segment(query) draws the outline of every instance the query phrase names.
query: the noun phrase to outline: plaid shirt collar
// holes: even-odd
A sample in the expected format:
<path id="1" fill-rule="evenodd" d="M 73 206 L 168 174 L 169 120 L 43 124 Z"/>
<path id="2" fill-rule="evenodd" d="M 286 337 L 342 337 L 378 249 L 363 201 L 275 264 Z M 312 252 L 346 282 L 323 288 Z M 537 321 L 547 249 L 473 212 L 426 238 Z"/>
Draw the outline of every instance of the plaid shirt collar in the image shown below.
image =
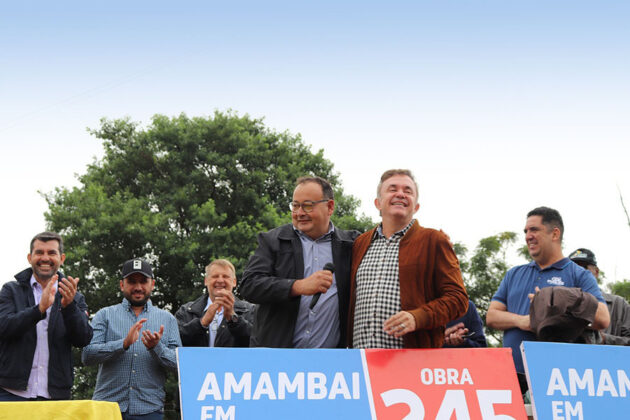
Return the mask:
<path id="1" fill-rule="evenodd" d="M 392 236 L 392 238 L 397 237 L 403 237 L 411 227 L 417 219 L 412 219 L 403 229 L 397 232 L 395 232 Z M 381 225 L 380 223 L 375 231 L 372 239 L 379 237 L 386 239 L 382 232 L 382 222 Z"/>

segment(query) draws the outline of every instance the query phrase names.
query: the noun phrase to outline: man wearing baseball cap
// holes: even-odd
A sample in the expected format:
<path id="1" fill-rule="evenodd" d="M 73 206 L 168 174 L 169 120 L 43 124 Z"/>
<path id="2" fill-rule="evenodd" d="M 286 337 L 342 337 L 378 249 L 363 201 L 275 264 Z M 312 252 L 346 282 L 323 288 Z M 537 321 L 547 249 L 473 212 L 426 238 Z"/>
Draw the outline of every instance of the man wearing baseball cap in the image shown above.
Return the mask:
<path id="1" fill-rule="evenodd" d="M 623 297 L 601 291 L 606 302 L 610 315 L 610 324 L 606 329 L 599 331 L 602 338 L 602 344 L 613 345 L 630 345 L 630 305 Z M 595 255 L 591 250 L 584 248 L 579 248 L 570 254 L 569 257 L 573 262 L 585 269 L 590 271 L 599 283 L 599 270 Z"/>
<path id="2" fill-rule="evenodd" d="M 164 389 L 167 369 L 176 372 L 177 368 L 175 350 L 181 343 L 176 320 L 170 312 L 158 308 L 152 305 L 150 296 L 155 284 L 151 265 L 143 259 L 135 258 L 124 263 L 122 267 L 122 279 L 119 284 L 123 297 L 122 303 L 104 308 L 97 312 L 92 322 L 94 333 L 91 343 L 83 349 L 82 360 L 85 365 L 100 364 L 93 399 L 116 402 L 119 404 L 123 420 L 132 419 L 159 420 L 163 419 Z"/>

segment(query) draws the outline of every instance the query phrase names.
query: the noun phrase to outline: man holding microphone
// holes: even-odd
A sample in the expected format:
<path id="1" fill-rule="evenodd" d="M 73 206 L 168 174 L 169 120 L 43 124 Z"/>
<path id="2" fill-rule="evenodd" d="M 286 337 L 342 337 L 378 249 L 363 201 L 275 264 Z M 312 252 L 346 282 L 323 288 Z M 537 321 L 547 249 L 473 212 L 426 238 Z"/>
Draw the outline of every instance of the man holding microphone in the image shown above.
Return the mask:
<path id="1" fill-rule="evenodd" d="M 346 340 L 346 327 L 348 310 L 350 266 L 353 242 L 359 232 L 338 229 L 329 221 L 335 206 L 333 190 L 329 182 L 319 177 L 302 177 L 297 180 L 290 207 L 292 212 L 292 224 L 287 224 L 260 234 L 258 238 L 259 246 L 250 259 L 241 280 L 240 293 L 246 300 L 259 305 L 250 342 L 251 346 L 291 348 L 328 348 L 343 347 Z"/>

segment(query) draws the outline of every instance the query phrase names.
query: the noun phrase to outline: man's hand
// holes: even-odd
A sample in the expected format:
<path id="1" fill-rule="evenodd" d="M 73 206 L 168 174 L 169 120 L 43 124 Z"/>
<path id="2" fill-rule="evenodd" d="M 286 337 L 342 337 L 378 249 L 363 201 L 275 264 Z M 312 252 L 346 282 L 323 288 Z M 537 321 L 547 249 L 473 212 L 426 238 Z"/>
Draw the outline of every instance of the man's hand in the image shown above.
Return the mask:
<path id="1" fill-rule="evenodd" d="M 223 290 L 217 290 L 213 303 L 216 303 L 224 309 L 223 315 L 224 319 L 229 320 L 234 313 L 234 306 L 235 300 L 234 296 L 231 291 Z"/>
<path id="2" fill-rule="evenodd" d="M 133 343 L 135 343 L 138 339 L 143 325 L 147 320 L 147 318 L 142 318 L 131 327 L 126 337 L 123 342 L 123 346 L 126 351 Z"/>
<path id="3" fill-rule="evenodd" d="M 416 324 L 415 319 L 411 313 L 404 311 L 400 311 L 385 321 L 383 327 L 384 330 L 387 334 L 392 335 L 397 338 L 402 336 L 409 332 L 416 331 Z"/>
<path id="4" fill-rule="evenodd" d="M 525 331 L 531 331 L 529 315 L 522 315 L 510 312 L 508 312 L 505 304 L 497 301 L 491 301 L 486 317 L 486 325 L 489 327 L 501 330 L 506 330 L 512 328 L 518 328 Z"/>
<path id="5" fill-rule="evenodd" d="M 540 289 L 537 285 L 535 288 L 535 293 L 532 293 L 528 294 L 528 297 L 530 301 L 530 305 L 535 295 L 535 294 L 539 292 L 540 290 Z"/>
<path id="6" fill-rule="evenodd" d="M 39 304 L 39 309 L 42 315 L 47 311 L 47 309 L 51 307 L 54 302 L 55 296 L 56 291 L 53 284 L 57 283 L 58 278 L 58 274 L 55 274 L 48 282 L 44 288 L 42 294 Z"/>
<path id="7" fill-rule="evenodd" d="M 142 341 L 146 348 L 150 350 L 156 346 L 159 342 L 163 334 L 164 330 L 164 326 L 161 324 L 159 332 L 152 332 L 149 330 L 144 330 L 142 333 Z"/>
<path id="8" fill-rule="evenodd" d="M 303 279 L 297 280 L 293 283 L 291 291 L 291 296 L 308 295 L 313 295 L 317 293 L 324 293 L 331 287 L 333 280 L 333 272 L 326 270 L 320 270 Z"/>
<path id="9" fill-rule="evenodd" d="M 460 322 L 453 326 L 446 328 L 445 333 L 445 344 L 452 346 L 458 346 L 462 345 L 465 341 L 466 337 L 465 336 L 469 331 L 462 322 Z"/>
<path id="10" fill-rule="evenodd" d="M 74 299 L 75 295 L 76 295 L 79 278 L 74 278 L 69 276 L 66 278 L 62 278 L 59 284 L 58 289 L 62 297 L 61 304 L 62 308 L 66 308 Z"/>
<path id="11" fill-rule="evenodd" d="M 206 328 L 207 328 L 214 318 L 215 315 L 219 308 L 219 304 L 215 303 L 217 302 L 212 302 L 200 320 L 201 325 Z"/>

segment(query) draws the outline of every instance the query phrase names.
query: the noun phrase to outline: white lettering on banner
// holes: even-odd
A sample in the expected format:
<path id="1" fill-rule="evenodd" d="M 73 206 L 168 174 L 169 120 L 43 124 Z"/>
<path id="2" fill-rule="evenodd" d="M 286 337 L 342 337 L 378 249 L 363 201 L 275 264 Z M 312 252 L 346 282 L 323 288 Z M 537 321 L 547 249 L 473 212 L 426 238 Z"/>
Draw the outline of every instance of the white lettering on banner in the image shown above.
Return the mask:
<path id="1" fill-rule="evenodd" d="M 563 376 L 562 371 L 558 368 L 553 368 L 548 382 L 547 395 L 550 396 L 557 392 L 564 396 L 578 396 L 578 390 L 585 390 L 588 396 L 607 397 L 625 397 L 628 390 L 630 390 L 630 380 L 624 370 L 617 370 L 617 384 L 608 369 L 603 369 L 599 372 L 599 376 L 597 382 L 597 388 L 595 388 L 595 377 L 593 369 L 585 369 L 581 376 L 576 369 L 572 368 L 568 369 L 568 389 L 567 382 Z"/>
<path id="2" fill-rule="evenodd" d="M 418 395 L 411 391 L 406 389 L 392 389 L 385 392 L 381 393 L 381 397 L 385 406 L 388 407 L 395 404 L 404 403 L 410 408 L 409 414 L 400 420 L 423 420 L 425 415 L 425 410 L 422 401 Z"/>
<path id="3" fill-rule="evenodd" d="M 552 401 L 551 405 L 552 407 L 552 416 L 553 420 L 563 420 L 563 417 L 560 417 L 563 415 L 562 408 L 563 401 Z"/>
<path id="4" fill-rule="evenodd" d="M 337 395 L 342 395 L 344 399 L 350 400 L 351 397 L 348 386 L 342 373 L 341 372 L 337 372 L 334 377 L 333 380 L 328 397 L 328 399 L 335 399 Z"/>
<path id="5" fill-rule="evenodd" d="M 304 400 L 306 390 L 306 399 L 313 400 L 328 399 L 333 400 L 340 398 L 348 400 L 361 398 L 360 391 L 361 384 L 359 372 L 351 372 L 351 389 L 344 372 L 335 372 L 330 387 L 327 387 L 328 379 L 324 372 L 299 372 L 291 379 L 286 372 L 278 372 L 276 387 L 269 372 L 261 372 L 257 379 L 252 377 L 252 372 L 245 372 L 237 379 L 232 372 L 224 372 L 222 389 L 214 372 L 208 372 L 198 393 L 197 400 L 202 401 L 209 397 L 217 401 L 224 400 L 231 400 L 234 394 L 240 394 L 243 400 L 258 400 L 264 397 L 269 400 L 283 400 L 287 398 L 287 394 L 296 394 L 297 400 Z M 251 389 L 256 379 L 253 395 Z"/>
<path id="6" fill-rule="evenodd" d="M 353 372 L 352 375 L 352 388 L 353 392 L 352 397 L 354 399 L 360 399 L 360 386 L 359 379 L 360 381 L 359 373 L 357 372 Z"/>
<path id="7" fill-rule="evenodd" d="M 436 420 L 450 420 L 454 411 L 455 417 L 458 420 L 470 420 L 470 414 L 466 402 L 465 394 L 463 390 L 447 390 L 438 412 L 436 416 Z"/>
<path id="8" fill-rule="evenodd" d="M 576 369 L 570 368 L 568 372 L 569 374 L 569 383 L 570 391 L 571 395 L 577 395 L 577 388 L 583 389 L 588 388 L 588 395 L 593 397 L 594 393 L 593 369 L 586 369 L 581 379 Z"/>
<path id="9" fill-rule="evenodd" d="M 614 384 L 611 376 L 608 370 L 603 370 L 600 377 L 597 389 L 597 396 L 603 396 L 604 392 L 609 392 L 612 397 L 618 397 L 618 394 Z"/>
<path id="10" fill-rule="evenodd" d="M 510 390 L 476 390 L 477 398 L 479 403 L 482 419 L 487 420 L 515 420 L 514 418 L 508 415 L 497 415 L 494 411 L 494 404 L 512 404 L 512 394 Z"/>
<path id="11" fill-rule="evenodd" d="M 235 420 L 235 406 L 231 405 L 226 412 L 222 409 L 224 408 L 220 406 L 202 406 L 201 411 L 201 420 L 209 420 L 213 419 L 220 420 Z M 212 413 L 212 411 L 216 412 L 214 418 Z"/>
<path id="12" fill-rule="evenodd" d="M 280 372 L 278 376 L 278 397 L 281 401 L 285 399 L 285 392 L 295 393 L 297 389 L 297 397 L 299 401 L 304 399 L 304 372 L 298 372 L 295 377 L 293 381 L 290 381 L 288 375 L 284 372 Z"/>
<path id="13" fill-rule="evenodd" d="M 426 385 L 442 385 L 446 384 L 453 385 L 461 385 L 466 384 L 473 385 L 472 378 L 467 368 L 462 369 L 461 376 L 457 369 L 451 368 L 444 369 L 442 368 L 436 368 L 432 369 L 428 368 L 423 368 L 420 373 L 421 382 Z"/>
<path id="14" fill-rule="evenodd" d="M 626 396 L 626 390 L 630 390 L 630 380 L 624 370 L 617 370 L 618 378 L 619 390 L 619 394 L 622 398 Z"/>
<path id="15" fill-rule="evenodd" d="M 270 376 L 268 372 L 262 372 L 260 376 L 253 396 L 253 400 L 259 400 L 262 395 L 267 395 L 269 400 L 275 400 L 276 396 Z"/>
<path id="16" fill-rule="evenodd" d="M 197 399 L 199 401 L 205 400 L 206 396 L 212 396 L 216 400 L 221 400 L 222 398 L 216 378 L 214 373 L 210 372 L 206 376 L 203 384 L 198 394 Z M 248 385 L 251 387 L 251 384 Z"/>
<path id="17" fill-rule="evenodd" d="M 552 416 L 552 420 L 571 420 L 575 417 L 579 420 L 583 420 L 583 414 L 582 403 L 581 401 L 576 403 L 575 407 L 571 405 L 571 402 L 567 401 L 551 401 Z"/>
<path id="18" fill-rule="evenodd" d="M 307 375 L 307 399 L 324 399 L 326 396 L 326 377 L 324 373 L 318 372 L 308 372 Z"/>
<path id="19" fill-rule="evenodd" d="M 242 375 L 241 380 L 237 382 L 232 372 L 226 372 L 224 379 L 224 399 L 229 400 L 231 399 L 231 391 L 234 391 L 236 393 L 243 393 L 245 399 L 249 399 L 251 394 L 251 372 L 246 372 Z"/>
<path id="20" fill-rule="evenodd" d="M 406 404 L 410 410 L 408 415 L 401 420 L 424 420 L 425 415 L 425 411 L 423 403 L 420 397 L 415 393 L 410 390 L 404 389 L 392 389 L 380 394 L 384 404 L 387 407 L 396 404 Z M 512 400 L 512 392 L 509 390 L 477 390 L 476 393 L 481 413 L 481 417 L 485 420 L 516 420 L 508 415 L 495 414 L 494 409 L 494 404 L 511 404 Z M 437 414 L 434 420 L 450 420 L 454 412 L 457 420 L 470 420 L 469 406 L 467 402 L 464 390 L 447 390 L 441 403 Z"/>
<path id="21" fill-rule="evenodd" d="M 575 407 L 573 407 L 569 401 L 565 401 L 565 408 L 566 414 L 565 419 L 569 419 L 575 416 L 580 420 L 583 420 L 583 417 L 582 402 L 580 401 L 576 403 Z"/>

